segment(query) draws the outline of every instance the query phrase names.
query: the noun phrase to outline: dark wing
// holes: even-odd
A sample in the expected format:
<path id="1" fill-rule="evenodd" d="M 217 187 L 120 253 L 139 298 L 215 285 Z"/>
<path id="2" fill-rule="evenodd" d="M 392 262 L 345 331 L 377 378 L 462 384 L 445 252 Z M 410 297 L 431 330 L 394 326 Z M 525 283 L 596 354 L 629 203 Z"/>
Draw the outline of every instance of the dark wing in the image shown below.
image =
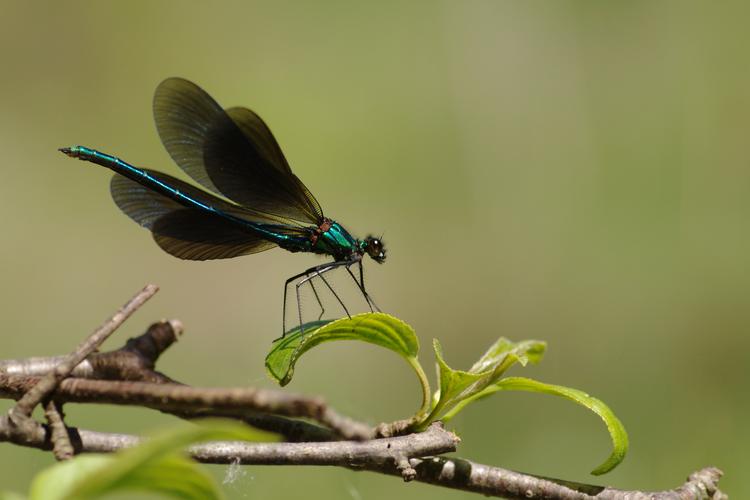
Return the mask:
<path id="1" fill-rule="evenodd" d="M 225 111 L 205 92 L 193 83 L 179 78 L 168 78 L 157 87 L 154 98 L 154 114 L 158 132 L 165 147 L 173 159 L 188 175 L 207 188 L 236 202 L 265 219 L 275 219 L 280 223 L 319 224 L 323 216 L 321 207 L 307 188 L 291 171 L 268 127 L 255 113 L 243 108 L 235 108 Z"/>
<path id="2" fill-rule="evenodd" d="M 224 110 L 227 114 L 241 130 L 250 141 L 257 146 L 259 154 L 271 165 L 284 173 L 292 173 L 291 169 L 283 154 L 280 147 L 265 122 L 255 113 L 249 109 L 241 107 L 235 107 Z"/>
<path id="3" fill-rule="evenodd" d="M 167 197 L 121 175 L 115 175 L 112 179 L 110 186 L 112 196 L 115 202 L 122 211 L 137 223 L 151 230 L 156 243 L 165 251 L 179 258 L 193 260 L 204 260 L 228 258 L 259 252 L 272 248 L 276 245 L 214 213 L 195 208 L 188 208 Z M 149 170 L 149 174 L 203 203 L 236 216 L 247 218 L 243 210 L 170 176 Z"/>
<path id="4" fill-rule="evenodd" d="M 230 222 L 216 217 L 211 214 L 198 211 L 194 209 L 184 209 L 170 212 L 157 220 L 152 231 L 155 242 L 164 250 L 172 255 L 182 259 L 197 260 L 223 259 L 260 252 L 272 248 L 274 244 L 258 237 L 239 230 Z"/>

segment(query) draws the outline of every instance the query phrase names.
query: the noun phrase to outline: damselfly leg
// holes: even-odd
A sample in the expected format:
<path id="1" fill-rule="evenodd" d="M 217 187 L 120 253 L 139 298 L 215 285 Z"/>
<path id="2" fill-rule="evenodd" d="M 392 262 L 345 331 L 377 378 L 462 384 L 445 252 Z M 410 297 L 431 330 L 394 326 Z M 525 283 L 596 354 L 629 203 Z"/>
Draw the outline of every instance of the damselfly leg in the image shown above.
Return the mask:
<path id="1" fill-rule="evenodd" d="M 375 310 L 382 312 L 380 309 L 366 290 L 365 286 L 364 279 L 363 267 L 361 259 L 356 261 L 359 267 L 359 272 L 360 278 L 359 283 L 350 268 L 353 263 L 350 263 L 346 268 L 348 273 L 358 287 L 367 302 L 371 312 L 375 312 Z"/>
<path id="2" fill-rule="evenodd" d="M 290 284 L 294 283 L 298 317 L 300 328 L 303 324 L 302 309 L 300 289 L 308 282 L 320 308 L 319 320 L 324 316 L 325 308 L 314 282 L 314 278 L 320 278 L 342 308 L 347 317 L 351 317 L 348 309 L 342 299 L 325 276 L 326 273 L 343 266 L 365 299 L 371 312 L 381 311 L 364 287 L 364 280 L 361 260 L 354 261 L 335 261 L 310 268 L 303 272 L 289 278 L 285 281 L 283 299 L 283 313 L 282 323 L 283 333 L 281 339 L 286 335 L 287 298 Z M 360 280 L 357 280 L 350 268 L 355 263 L 359 264 Z"/>

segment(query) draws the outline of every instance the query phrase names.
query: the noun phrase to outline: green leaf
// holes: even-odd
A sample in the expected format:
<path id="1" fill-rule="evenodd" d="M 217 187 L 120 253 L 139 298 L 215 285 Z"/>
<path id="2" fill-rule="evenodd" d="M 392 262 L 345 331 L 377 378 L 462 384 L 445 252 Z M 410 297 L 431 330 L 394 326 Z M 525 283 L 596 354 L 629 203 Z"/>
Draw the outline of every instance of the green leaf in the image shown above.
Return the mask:
<path id="1" fill-rule="evenodd" d="M 503 390 L 521 390 L 551 394 L 567 398 L 590 409 L 604 420 L 613 443 L 613 452 L 605 462 L 594 470 L 592 474 L 599 475 L 610 471 L 623 460 L 628 448 L 628 437 L 622 424 L 608 407 L 601 401 L 579 390 L 539 382 L 528 378 L 516 377 L 500 378 L 514 363 L 519 363 L 523 366 L 540 361 L 546 348 L 545 342 L 529 340 L 515 343 L 501 337 L 467 372 L 454 370 L 444 362 L 441 346 L 435 339 L 434 344 L 440 382 L 440 391 L 436 394 L 434 407 L 428 416 L 416 427 L 421 430 L 438 418 L 448 422 L 469 403 Z"/>
<path id="2" fill-rule="evenodd" d="M 36 476 L 31 487 L 31 500 L 52 500 L 97 498 L 113 492 L 139 490 L 184 499 L 221 499 L 221 493 L 210 476 L 197 464 L 184 457 L 178 456 L 166 456 L 142 466 L 127 471 L 119 477 L 108 472 L 112 469 L 119 469 L 115 455 L 86 454 L 55 465 Z M 99 480 L 100 474 L 107 477 Z"/>
<path id="3" fill-rule="evenodd" d="M 621 422 L 604 402 L 582 391 L 562 386 L 549 384 L 522 377 L 508 377 L 499 381 L 494 385 L 477 394 L 473 399 L 480 399 L 499 391 L 521 391 L 545 393 L 563 397 L 587 408 L 598 415 L 604 422 L 609 432 L 612 442 L 613 450 L 607 460 L 591 472 L 592 475 L 602 475 L 614 469 L 624 458 L 628 449 L 628 437 L 624 427 Z"/>
<path id="4" fill-rule="evenodd" d="M 437 373 L 439 381 L 439 389 L 435 396 L 435 405 L 430 415 L 436 417 L 452 403 L 460 401 L 460 394 L 473 384 L 480 380 L 486 374 L 480 373 L 474 373 L 451 369 L 443 359 L 443 353 L 441 345 L 437 339 L 433 339 L 433 346 L 437 363 Z M 433 420 L 428 417 L 424 427 Z"/>
<path id="5" fill-rule="evenodd" d="M 491 378 L 496 380 L 509 368 L 517 362 L 524 366 L 530 363 L 538 363 L 542 358 L 546 349 L 546 343 L 541 341 L 531 340 L 527 340 L 516 343 L 501 337 L 487 351 L 471 368 L 469 372 L 476 373 L 492 370 Z"/>
<path id="6" fill-rule="evenodd" d="M 395 352 L 406 358 L 416 358 L 419 348 L 417 337 L 411 327 L 395 317 L 382 313 L 365 313 L 348 318 L 344 318 L 316 327 L 318 322 L 309 323 L 289 333 L 282 339 L 275 341 L 266 359 L 266 367 L 270 375 L 283 386 L 291 381 L 297 360 L 310 349 L 325 342 L 343 340 L 358 340 L 378 345 Z"/>
<path id="7" fill-rule="evenodd" d="M 475 395 L 494 383 L 515 363 L 519 363 L 523 365 L 540 361 L 546 348 L 546 343 L 539 341 L 529 340 L 516 343 L 504 338 L 499 338 L 468 371 L 455 370 L 448 366 L 443 357 L 441 346 L 435 338 L 433 342 L 437 363 L 440 388 L 434 399 L 435 403 L 430 414 L 417 425 L 417 429 L 424 429 L 432 422 L 441 418 L 446 421 L 456 414 Z"/>
<path id="8" fill-rule="evenodd" d="M 429 383 L 417 359 L 419 343 L 414 331 L 409 325 L 395 317 L 382 313 L 366 313 L 330 322 L 316 322 L 308 323 L 287 333 L 284 337 L 274 342 L 265 362 L 268 373 L 283 387 L 292 380 L 296 363 L 303 354 L 314 347 L 325 342 L 345 340 L 357 340 L 377 345 L 392 351 L 406 359 L 419 378 L 423 393 L 423 404 L 417 415 L 425 414 L 429 406 L 430 392 Z"/>
<path id="9" fill-rule="evenodd" d="M 284 386 L 290 382 L 293 375 L 294 367 L 297 358 L 301 355 L 300 348 L 306 338 L 313 335 L 325 325 L 332 322 L 329 320 L 321 320 L 307 323 L 289 331 L 281 338 L 274 340 L 272 344 L 271 350 L 266 357 L 265 362 L 266 369 L 269 375 L 281 385 Z"/>
<path id="10" fill-rule="evenodd" d="M 278 439 L 275 435 L 253 429 L 245 425 L 226 421 L 201 421 L 201 425 L 182 426 L 178 429 L 157 435 L 138 446 L 109 455 L 88 454 L 57 464 L 37 474 L 31 484 L 30 500 L 51 500 L 95 498 L 115 491 L 130 490 L 151 491 L 181 499 L 212 499 L 221 498 L 221 493 L 210 476 L 198 464 L 177 453 L 192 443 L 210 440 L 226 440 L 265 441 Z"/>

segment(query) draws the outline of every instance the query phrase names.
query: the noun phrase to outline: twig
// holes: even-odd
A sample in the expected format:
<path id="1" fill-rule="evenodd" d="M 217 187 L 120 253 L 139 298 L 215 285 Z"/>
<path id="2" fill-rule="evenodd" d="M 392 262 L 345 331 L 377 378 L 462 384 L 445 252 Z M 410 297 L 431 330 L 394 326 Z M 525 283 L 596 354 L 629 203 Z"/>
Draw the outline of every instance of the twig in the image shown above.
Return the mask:
<path id="1" fill-rule="evenodd" d="M 425 432 L 411 435 L 365 441 L 344 441 L 309 443 L 253 443 L 236 441 L 216 442 L 192 446 L 188 450 L 192 457 L 203 463 L 225 464 L 238 461 L 243 464 L 268 465 L 322 465 L 361 468 L 375 465 L 388 466 L 395 470 L 396 463 L 402 457 L 418 457 L 455 451 L 459 438 L 451 432 L 444 429 L 441 424 L 435 423 Z M 143 439 L 134 436 L 96 432 L 72 428 L 68 428 L 70 439 L 76 448 L 76 452 L 112 452 L 141 443 Z M 48 450 L 55 445 L 46 432 L 35 433 L 32 440 L 20 444 L 31 447 Z M 0 427 L 0 441 L 9 441 L 13 438 Z"/>
<path id="2" fill-rule="evenodd" d="M 451 432 L 445 430 L 440 423 L 434 423 L 425 432 L 390 438 L 381 438 L 363 442 L 355 441 L 346 441 L 315 443 L 256 443 L 236 442 L 212 443 L 190 447 L 188 451 L 195 460 L 207 463 L 233 463 L 263 465 L 313 465 L 342 466 L 358 469 L 377 464 L 394 469 L 402 458 L 418 457 L 455 451 L 460 438 Z M 405 479 L 412 472 L 410 467 L 402 475 Z"/>
<path id="3" fill-rule="evenodd" d="M 159 290 L 156 285 L 148 285 L 137 294 L 85 340 L 62 362 L 46 375 L 20 399 L 11 411 L 11 419 L 21 419 L 30 417 L 35 407 L 57 387 L 61 380 L 67 377 L 74 368 L 80 363 L 103 342 L 134 312 Z"/>
<path id="4" fill-rule="evenodd" d="M 159 356 L 176 341 L 183 331 L 182 323 L 177 320 L 166 320 L 151 324 L 146 332 L 134 338 L 130 338 L 123 347 L 113 351 L 93 353 L 73 368 L 69 375 L 71 377 L 80 378 L 114 380 L 135 380 L 162 383 L 163 382 L 175 382 L 170 378 L 154 370 Z M 0 373 L 11 375 L 38 377 L 46 375 L 66 359 L 66 356 L 52 356 L 0 361 Z"/>
<path id="5" fill-rule="evenodd" d="M 705 468 L 691 474 L 686 483 L 675 489 L 660 492 L 628 491 L 539 477 L 481 464 L 459 458 L 427 457 L 422 459 L 412 458 L 409 462 L 416 474 L 413 480 L 458 490 L 480 493 L 485 495 L 513 499 L 539 498 L 565 500 L 723 500 L 727 498 L 716 486 L 722 472 L 714 468 Z M 293 464 L 278 458 L 296 456 L 294 465 L 331 465 L 348 466 L 355 463 L 354 470 L 364 470 L 403 477 L 403 473 L 396 468 L 396 454 L 388 454 L 388 445 L 410 439 L 420 440 L 423 433 L 393 438 L 385 438 L 363 443 L 343 441 L 330 443 L 276 443 L 213 442 L 190 447 L 189 452 L 195 459 L 203 463 L 220 464 L 239 463 L 245 465 Z M 103 433 L 68 427 L 68 432 L 77 452 L 111 452 L 137 445 L 142 439 L 131 435 Z M 40 428 L 31 441 L 16 444 L 46 450 L 53 448 L 45 429 Z M 371 445 L 381 448 L 376 451 L 378 459 L 371 461 L 364 455 L 353 455 L 355 462 L 348 461 L 351 457 L 342 450 Z M 436 449 L 433 436 L 428 435 L 426 448 L 422 449 L 420 443 L 412 441 L 407 449 L 416 455 L 428 449 Z M 0 425 L 0 441 L 13 441 L 13 437 Z M 329 463 L 323 457 L 326 453 L 330 458 Z M 440 430 L 450 438 L 450 433 Z M 445 439 L 444 435 L 437 439 Z"/>
<path id="6" fill-rule="evenodd" d="M 145 333 L 128 340 L 125 346 L 113 351 L 94 353 L 74 368 L 70 375 L 76 378 L 141 381 L 159 383 L 181 383 L 155 370 L 155 364 L 160 355 L 175 342 L 184 329 L 178 319 L 153 323 Z M 258 428 L 282 434 L 288 442 L 338 441 L 342 436 L 331 430 L 308 422 L 275 415 L 247 412 L 240 414 L 203 407 L 199 409 L 159 410 L 186 419 L 213 417 L 222 417 L 238 419 Z M 44 376 L 63 360 L 64 356 L 54 356 L 0 361 L 0 397 L 20 398 L 35 382 L 32 378 Z M 349 439 L 363 439 L 369 437 L 370 429 L 361 425 L 362 432 L 350 434 Z M 336 422 L 335 413 L 328 411 L 327 422 L 333 421 L 334 427 L 352 428 Z M 14 377 L 3 377 L 8 374 Z"/>
<path id="7" fill-rule="evenodd" d="M 54 401 L 48 400 L 45 404 L 45 414 L 49 425 L 50 433 L 50 437 L 53 447 L 53 453 L 56 459 L 60 461 L 71 459 L 74 455 L 74 449 L 67 432 L 62 413 L 61 407 Z"/>
<path id="8" fill-rule="evenodd" d="M 241 420 L 254 427 L 279 434 L 283 436 L 287 442 L 312 442 L 335 441 L 342 439 L 340 435 L 331 429 L 314 424 L 306 421 L 274 415 L 260 414 L 241 415 Z M 174 412 L 173 414 L 182 418 L 192 419 L 195 418 L 202 418 L 206 416 L 215 417 L 220 417 L 237 418 L 237 416 L 222 414 L 218 412 L 209 411 L 202 414 L 195 413 L 187 415 Z"/>
<path id="9" fill-rule="evenodd" d="M 32 387 L 28 389 L 9 412 L 0 418 L 0 425 L 16 433 L 16 440 L 23 441 L 39 431 L 41 425 L 30 417 L 35 407 L 52 393 L 60 382 L 69 375 L 72 370 L 103 342 L 125 320 L 154 294 L 159 289 L 154 285 L 148 285 L 106 322 L 96 330 L 56 367 L 44 376 Z"/>
<path id="10" fill-rule="evenodd" d="M 417 474 L 416 480 L 441 486 L 514 500 L 538 499 L 585 500 L 593 499 L 603 500 L 723 500 L 727 498 L 718 488 L 717 484 L 723 473 L 718 468 L 708 467 L 691 474 L 686 483 L 672 490 L 653 492 L 624 490 L 532 475 L 481 464 L 460 458 L 430 457 L 426 458 L 412 458 L 410 461 Z M 386 467 L 375 466 L 366 468 L 371 471 L 395 475 L 401 474 Z"/>
<path id="11" fill-rule="evenodd" d="M 193 418 L 208 416 L 241 416 L 251 412 L 263 412 L 290 417 L 309 418 L 329 427 L 342 436 L 359 440 L 370 439 L 375 434 L 369 426 L 340 415 L 325 404 L 324 400 L 273 390 L 243 387 L 231 388 L 204 388 L 175 384 L 160 384 L 145 382 L 132 382 L 79 379 L 70 378 L 62 381 L 51 396 L 58 402 L 109 404 L 141 406 L 172 413 L 186 414 Z M 38 384 L 37 377 L 21 377 L 0 374 L 0 397 L 19 398 Z"/>
<path id="12" fill-rule="evenodd" d="M 212 416 L 225 416 L 245 421 L 268 430 L 284 429 L 283 434 L 331 440 L 340 436 L 358 439 L 401 432 L 407 421 L 382 424 L 375 429 L 338 414 L 320 399 L 255 388 L 199 388 L 183 385 L 156 371 L 156 359 L 175 341 L 182 328 L 178 321 L 153 324 L 146 333 L 128 341 L 123 348 L 111 352 L 91 354 L 126 318 L 156 291 L 156 287 L 147 287 L 67 357 L 37 358 L 0 362 L 0 396 L 20 400 L 8 415 L 0 416 L 0 440 L 52 451 L 59 460 L 83 452 L 111 452 L 138 444 L 142 439 L 135 436 L 87 431 L 65 426 L 61 409 L 64 402 L 103 403 L 144 406 L 190 419 Z M 705 499 L 722 500 L 728 498 L 716 487 L 722 472 L 714 468 L 706 468 L 691 474 L 686 483 L 672 490 L 657 492 L 627 491 L 530 475 L 476 463 L 464 459 L 433 456 L 455 450 L 459 438 L 434 424 L 423 433 L 363 441 L 336 441 L 293 443 L 214 442 L 191 447 L 187 451 L 198 461 L 218 464 L 237 463 L 249 465 L 332 465 L 387 474 L 455 489 L 514 499 L 539 498 L 555 499 L 680 500 Z M 49 425 L 44 426 L 30 418 L 33 408 L 43 400 Z M 286 417 L 310 418 L 330 429 Z M 85 378 L 66 378 L 72 374 Z M 264 415 L 259 412 L 272 412 L 276 415 Z"/>

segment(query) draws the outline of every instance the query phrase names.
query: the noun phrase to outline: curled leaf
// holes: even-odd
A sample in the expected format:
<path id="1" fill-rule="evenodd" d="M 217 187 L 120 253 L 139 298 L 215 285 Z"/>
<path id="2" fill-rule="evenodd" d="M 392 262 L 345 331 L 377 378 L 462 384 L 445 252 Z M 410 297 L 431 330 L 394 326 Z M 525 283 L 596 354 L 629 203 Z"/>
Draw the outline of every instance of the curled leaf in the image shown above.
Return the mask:
<path id="1" fill-rule="evenodd" d="M 625 429 L 621 422 L 604 402 L 582 391 L 562 386 L 549 384 L 522 377 L 507 377 L 476 395 L 474 399 L 479 399 L 499 391 L 517 391 L 538 392 L 563 397 L 587 408 L 598 415 L 604 422 L 612 440 L 613 450 L 609 457 L 599 466 L 590 473 L 593 475 L 601 475 L 610 471 L 622 462 L 627 452 L 628 446 L 628 437 Z"/>
<path id="2" fill-rule="evenodd" d="M 274 342 L 265 362 L 268 373 L 283 386 L 291 382 L 296 362 L 305 352 L 322 343 L 341 340 L 357 340 L 377 345 L 393 351 L 405 358 L 416 358 L 419 349 L 419 345 L 415 332 L 409 325 L 394 317 L 383 313 L 366 313 L 330 322 L 319 322 L 309 323 L 288 333 L 285 337 Z"/>
<path id="3" fill-rule="evenodd" d="M 417 376 L 421 385 L 423 398 L 422 405 L 414 417 L 415 421 L 425 415 L 429 409 L 430 399 L 430 389 L 428 380 L 417 358 L 419 343 L 414 331 L 409 325 L 395 317 L 382 313 L 366 313 L 330 322 L 309 323 L 289 333 L 285 337 L 274 342 L 265 362 L 268 373 L 283 387 L 291 381 L 296 363 L 304 353 L 321 343 L 340 340 L 357 340 L 377 345 L 397 353 L 407 361 Z"/>
<path id="4" fill-rule="evenodd" d="M 265 366 L 268 374 L 282 386 L 287 385 L 292 379 L 295 364 L 297 359 L 301 354 L 300 350 L 303 343 L 307 338 L 313 335 L 323 326 L 331 322 L 327 320 L 306 323 L 288 332 L 283 337 L 273 341 L 271 350 L 267 355 L 265 361 Z"/>

